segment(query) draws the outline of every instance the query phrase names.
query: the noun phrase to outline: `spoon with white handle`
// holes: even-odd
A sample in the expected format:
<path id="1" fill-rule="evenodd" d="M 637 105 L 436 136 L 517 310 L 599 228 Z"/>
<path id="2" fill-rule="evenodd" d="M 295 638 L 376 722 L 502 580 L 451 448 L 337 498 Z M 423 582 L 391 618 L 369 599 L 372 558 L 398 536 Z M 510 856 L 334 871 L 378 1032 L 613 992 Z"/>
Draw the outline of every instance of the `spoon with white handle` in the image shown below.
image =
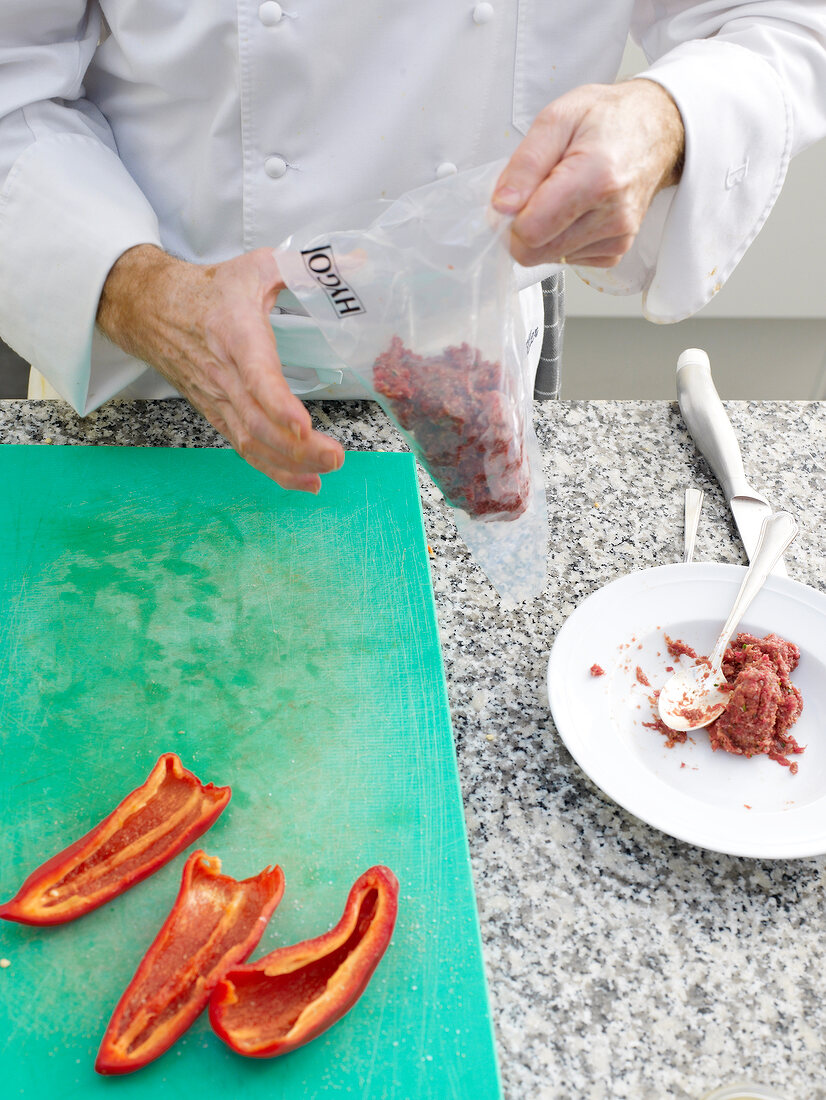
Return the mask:
<path id="1" fill-rule="evenodd" d="M 726 647 L 745 612 L 762 587 L 776 562 L 794 538 L 799 527 L 791 513 L 781 511 L 767 516 L 763 522 L 757 546 L 731 611 L 708 661 L 703 661 L 672 675 L 661 690 L 658 699 L 659 716 L 666 726 L 676 731 L 688 731 L 704 727 L 717 718 L 728 705 L 730 694 L 721 666 Z"/>

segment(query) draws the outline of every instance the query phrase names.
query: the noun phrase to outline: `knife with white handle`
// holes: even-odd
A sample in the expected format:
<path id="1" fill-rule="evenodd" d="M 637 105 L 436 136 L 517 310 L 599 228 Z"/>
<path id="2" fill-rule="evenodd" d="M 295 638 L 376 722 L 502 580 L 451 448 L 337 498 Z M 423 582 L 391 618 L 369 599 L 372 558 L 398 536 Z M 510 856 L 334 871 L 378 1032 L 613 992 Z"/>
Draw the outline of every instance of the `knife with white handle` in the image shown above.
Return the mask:
<path id="1" fill-rule="evenodd" d="M 767 500 L 753 489 L 746 479 L 740 448 L 734 431 L 713 382 L 708 355 L 700 349 L 687 349 L 678 358 L 676 381 L 678 402 L 685 423 L 701 454 L 705 457 L 721 486 L 729 504 L 750 562 L 758 543 L 763 520 L 774 511 Z M 787 575 L 782 556 L 771 572 L 776 575 Z"/>

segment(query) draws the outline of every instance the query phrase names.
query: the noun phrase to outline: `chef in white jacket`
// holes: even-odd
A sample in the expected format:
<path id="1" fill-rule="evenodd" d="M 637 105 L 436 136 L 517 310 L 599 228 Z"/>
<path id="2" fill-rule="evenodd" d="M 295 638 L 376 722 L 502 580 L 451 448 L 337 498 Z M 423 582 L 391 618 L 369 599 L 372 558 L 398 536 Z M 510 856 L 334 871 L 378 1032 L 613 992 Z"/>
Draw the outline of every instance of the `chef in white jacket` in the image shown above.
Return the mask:
<path id="1" fill-rule="evenodd" d="M 285 295 L 271 248 L 304 223 L 362 199 L 389 198 L 455 171 L 510 156 L 493 201 L 514 216 L 512 250 L 527 285 L 558 261 L 586 267 L 589 281 L 616 293 L 644 292 L 646 315 L 657 321 L 676 321 L 699 310 L 723 284 L 772 210 L 791 156 L 826 133 L 826 4 L 817 0 L 421 0 L 357 0 L 263 0 L 4 0 L 0 9 L 0 335 L 83 414 L 116 395 L 153 397 L 182 393 L 216 425 L 248 461 L 287 487 L 318 491 L 319 473 L 337 468 L 343 457 L 339 445 L 314 430 L 297 393 L 353 395 L 324 341 Z M 629 29 L 651 60 L 640 79 L 613 86 Z"/>

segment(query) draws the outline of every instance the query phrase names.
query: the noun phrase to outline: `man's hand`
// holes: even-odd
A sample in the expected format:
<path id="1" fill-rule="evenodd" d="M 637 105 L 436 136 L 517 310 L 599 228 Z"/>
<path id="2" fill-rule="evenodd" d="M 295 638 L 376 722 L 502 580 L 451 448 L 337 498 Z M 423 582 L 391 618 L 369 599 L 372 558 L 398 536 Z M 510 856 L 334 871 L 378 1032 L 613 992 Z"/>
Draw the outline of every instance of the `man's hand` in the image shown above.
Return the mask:
<path id="1" fill-rule="evenodd" d="M 321 473 L 339 469 L 345 456 L 339 443 L 312 429 L 310 415 L 284 379 L 268 314 L 284 285 L 271 249 L 260 249 L 215 265 L 201 266 L 177 260 L 152 245 L 140 245 L 126 251 L 113 266 L 103 287 L 97 318 L 99 328 L 118 346 L 153 366 L 219 430 L 246 461 L 285 488 L 319 492 Z"/>
<path id="2" fill-rule="evenodd" d="M 604 268 L 615 266 L 630 248 L 653 197 L 661 189 L 679 181 L 684 153 L 685 134 L 679 110 L 667 92 L 652 80 L 636 79 L 614 85 L 584 85 L 556 99 L 538 115 L 524 140 L 519 145 L 499 179 L 492 201 L 498 212 L 516 214 L 512 225 L 511 252 L 516 260 L 527 267 L 557 261 Z"/>

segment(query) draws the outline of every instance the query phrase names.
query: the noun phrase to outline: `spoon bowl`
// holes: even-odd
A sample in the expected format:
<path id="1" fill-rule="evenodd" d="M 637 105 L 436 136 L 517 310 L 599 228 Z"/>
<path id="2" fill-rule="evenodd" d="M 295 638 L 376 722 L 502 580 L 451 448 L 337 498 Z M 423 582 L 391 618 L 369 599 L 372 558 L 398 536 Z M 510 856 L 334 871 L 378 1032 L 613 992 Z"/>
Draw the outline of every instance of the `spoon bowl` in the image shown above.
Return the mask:
<path id="1" fill-rule="evenodd" d="M 705 727 L 718 717 L 726 708 L 730 695 L 729 686 L 720 669 L 715 672 L 708 661 L 703 661 L 689 668 L 678 671 L 667 681 L 658 698 L 658 707 L 661 720 L 673 730 L 683 732 Z"/>
<path id="2" fill-rule="evenodd" d="M 727 645 L 748 607 L 761 589 L 771 570 L 797 533 L 798 528 L 794 517 L 789 512 L 776 512 L 764 519 L 756 549 L 728 618 L 709 658 L 699 659 L 692 667 L 678 671 L 665 684 L 658 695 L 658 710 L 661 721 L 672 730 L 686 732 L 707 726 L 724 711 L 730 698 L 731 689 L 722 672 L 722 662 Z"/>

